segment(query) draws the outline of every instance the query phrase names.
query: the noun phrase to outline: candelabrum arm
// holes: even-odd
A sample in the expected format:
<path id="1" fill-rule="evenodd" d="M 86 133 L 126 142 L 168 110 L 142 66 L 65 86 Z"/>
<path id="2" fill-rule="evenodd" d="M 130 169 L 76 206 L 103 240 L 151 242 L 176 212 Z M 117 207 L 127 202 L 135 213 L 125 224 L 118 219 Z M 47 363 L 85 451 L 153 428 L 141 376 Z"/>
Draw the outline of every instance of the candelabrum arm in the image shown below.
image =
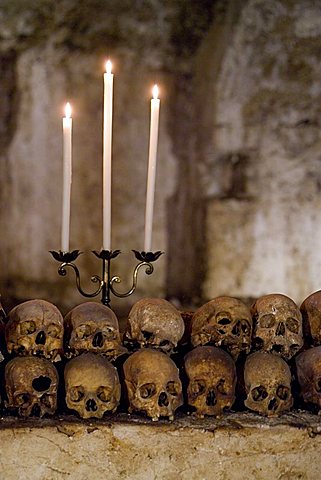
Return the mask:
<path id="1" fill-rule="evenodd" d="M 146 267 L 145 272 L 147 275 L 151 275 L 153 273 L 154 269 L 153 265 L 150 263 L 145 261 L 141 261 L 143 262 L 138 263 L 135 268 L 133 274 L 133 282 L 131 287 L 128 291 L 123 293 L 119 292 L 117 292 L 113 286 L 114 283 L 121 283 L 121 280 L 119 276 L 114 276 L 110 279 L 109 286 L 112 293 L 116 296 L 120 298 L 123 298 L 131 295 L 135 290 L 137 285 L 138 273 L 141 268 L 145 266 Z"/>
<path id="2" fill-rule="evenodd" d="M 88 298 L 92 298 L 98 295 L 102 290 L 104 283 L 102 279 L 97 275 L 95 275 L 91 277 L 91 281 L 94 283 L 99 283 L 99 285 L 97 289 L 93 292 L 92 293 L 88 293 L 83 290 L 81 286 L 80 279 L 80 275 L 78 267 L 73 263 L 71 262 L 63 262 L 60 266 L 58 270 L 59 275 L 64 276 L 67 274 L 66 267 L 69 267 L 73 269 L 75 273 L 76 277 L 76 282 L 77 288 L 80 294 Z"/>

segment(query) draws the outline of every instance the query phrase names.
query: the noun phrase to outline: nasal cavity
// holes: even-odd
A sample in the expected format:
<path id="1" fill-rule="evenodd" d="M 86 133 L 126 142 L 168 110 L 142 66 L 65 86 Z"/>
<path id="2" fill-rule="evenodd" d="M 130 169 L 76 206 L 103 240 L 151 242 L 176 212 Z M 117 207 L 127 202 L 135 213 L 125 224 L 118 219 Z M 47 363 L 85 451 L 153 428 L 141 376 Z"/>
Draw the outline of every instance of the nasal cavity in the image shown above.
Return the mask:
<path id="1" fill-rule="evenodd" d="M 276 331 L 276 335 L 280 336 L 285 334 L 285 327 L 283 322 L 280 322 L 278 326 Z"/>
<path id="2" fill-rule="evenodd" d="M 240 335 L 241 327 L 241 323 L 239 320 L 234 326 L 232 330 L 232 334 L 235 336 L 239 336 Z"/>
<path id="3" fill-rule="evenodd" d="M 88 401 L 87 399 L 86 406 L 86 410 L 90 412 L 90 411 L 94 412 L 97 411 L 98 408 L 96 403 L 94 399 L 89 399 Z"/>
<path id="4" fill-rule="evenodd" d="M 217 402 L 217 401 L 214 390 L 210 390 L 208 393 L 206 398 L 206 402 L 207 406 L 215 406 Z"/>
<path id="5" fill-rule="evenodd" d="M 96 333 L 93 339 L 93 341 L 92 343 L 94 347 L 102 347 L 104 342 L 104 338 L 102 332 L 100 332 L 100 331 Z"/>
<path id="6" fill-rule="evenodd" d="M 44 331 L 40 331 L 40 333 L 39 331 L 36 337 L 35 342 L 38 345 L 44 345 L 46 341 L 46 335 Z"/>
<path id="7" fill-rule="evenodd" d="M 277 409 L 278 405 L 278 403 L 276 399 L 274 398 L 272 399 L 271 399 L 268 405 L 268 410 L 273 411 L 275 411 Z"/>
<path id="8" fill-rule="evenodd" d="M 158 399 L 158 405 L 161 407 L 165 406 L 166 408 L 169 404 L 169 403 L 167 395 L 165 392 L 161 392 Z"/>
<path id="9" fill-rule="evenodd" d="M 41 411 L 41 409 L 38 403 L 37 403 L 33 405 L 31 412 L 31 416 L 40 417 Z"/>

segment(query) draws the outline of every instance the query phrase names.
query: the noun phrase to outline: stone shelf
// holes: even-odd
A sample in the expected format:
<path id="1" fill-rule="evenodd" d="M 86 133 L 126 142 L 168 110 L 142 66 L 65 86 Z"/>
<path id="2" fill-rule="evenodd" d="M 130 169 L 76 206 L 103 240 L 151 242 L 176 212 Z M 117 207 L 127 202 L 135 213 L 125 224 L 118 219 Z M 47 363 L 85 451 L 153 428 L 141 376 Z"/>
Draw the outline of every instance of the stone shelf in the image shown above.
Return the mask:
<path id="1" fill-rule="evenodd" d="M 321 417 L 306 412 L 294 411 L 279 418 L 268 419 L 246 412 L 229 414 L 220 419 L 198 419 L 179 413 L 173 423 L 165 420 L 153 422 L 143 417 L 123 413 L 100 420 L 82 421 L 74 416 L 60 416 L 50 419 L 18 419 L 11 417 L 3 417 L 0 422 L 1 462 L 1 471 L 5 471 L 5 480 L 30 479 L 54 480 L 58 479 L 79 480 L 91 478 L 95 480 L 116 479 L 150 480 L 155 479 L 177 480 L 182 479 L 230 480 L 247 479 L 290 479 L 320 479 L 321 461 Z"/>

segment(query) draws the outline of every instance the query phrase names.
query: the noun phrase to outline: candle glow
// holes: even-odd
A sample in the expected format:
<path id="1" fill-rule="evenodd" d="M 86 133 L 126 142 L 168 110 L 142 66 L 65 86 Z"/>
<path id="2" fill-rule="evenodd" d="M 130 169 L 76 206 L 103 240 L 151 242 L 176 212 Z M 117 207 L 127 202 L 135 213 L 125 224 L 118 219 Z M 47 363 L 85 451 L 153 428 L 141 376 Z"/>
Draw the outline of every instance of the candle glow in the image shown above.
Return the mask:
<path id="1" fill-rule="evenodd" d="M 65 118 L 71 118 L 71 112 L 72 112 L 70 103 L 68 102 L 67 101 L 65 108 Z"/>
<path id="2" fill-rule="evenodd" d="M 159 90 L 157 85 L 155 84 L 153 88 L 152 93 L 154 99 L 158 99 Z"/>
<path id="3" fill-rule="evenodd" d="M 106 72 L 107 74 L 111 74 L 112 70 L 112 63 L 109 59 L 106 63 Z"/>

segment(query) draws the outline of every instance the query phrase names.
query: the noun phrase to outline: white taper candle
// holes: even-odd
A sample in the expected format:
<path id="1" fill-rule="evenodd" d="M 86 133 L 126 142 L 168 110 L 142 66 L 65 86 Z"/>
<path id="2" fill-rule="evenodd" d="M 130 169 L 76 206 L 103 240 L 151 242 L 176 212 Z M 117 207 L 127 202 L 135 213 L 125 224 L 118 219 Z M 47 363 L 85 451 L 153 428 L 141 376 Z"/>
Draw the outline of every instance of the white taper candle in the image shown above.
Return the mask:
<path id="1" fill-rule="evenodd" d="M 146 200 L 145 223 L 144 250 L 146 252 L 151 251 L 152 243 L 152 235 L 153 217 L 154 203 L 155 187 L 156 167 L 157 153 L 158 137 L 159 117 L 160 101 L 158 98 L 158 88 L 156 84 L 153 89 L 153 97 L 151 101 L 150 136 L 149 143 L 149 158 L 148 165 L 147 188 Z"/>
<path id="2" fill-rule="evenodd" d="M 69 103 L 67 103 L 65 109 L 65 117 L 63 117 L 63 186 L 62 209 L 62 217 L 61 240 L 61 249 L 64 253 L 69 251 L 70 223 L 70 206 L 71 194 L 72 172 L 72 128 L 71 107 Z"/>
<path id="3" fill-rule="evenodd" d="M 103 250 L 111 250 L 111 166 L 112 144 L 112 125 L 113 103 L 113 75 L 111 72 L 112 65 L 109 59 L 106 63 L 106 73 L 104 73 L 104 105 L 103 128 Z"/>

